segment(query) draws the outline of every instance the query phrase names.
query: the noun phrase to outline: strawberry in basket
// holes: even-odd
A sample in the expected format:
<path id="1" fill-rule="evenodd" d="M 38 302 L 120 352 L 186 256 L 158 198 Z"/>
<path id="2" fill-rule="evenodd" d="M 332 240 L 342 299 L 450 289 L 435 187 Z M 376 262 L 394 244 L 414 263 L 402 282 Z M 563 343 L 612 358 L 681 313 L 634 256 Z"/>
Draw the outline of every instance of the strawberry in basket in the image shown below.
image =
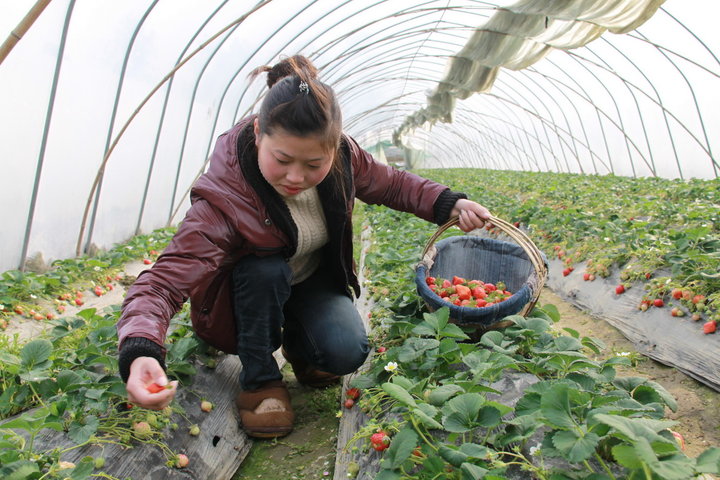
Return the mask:
<path id="1" fill-rule="evenodd" d="M 445 279 L 438 277 L 427 276 L 426 282 L 431 290 L 445 301 L 458 306 L 473 307 L 487 307 L 503 301 L 510 297 L 513 294 L 507 290 L 504 282 L 490 283 L 486 283 L 480 280 L 467 280 L 459 276 L 455 276 L 451 279 Z"/>

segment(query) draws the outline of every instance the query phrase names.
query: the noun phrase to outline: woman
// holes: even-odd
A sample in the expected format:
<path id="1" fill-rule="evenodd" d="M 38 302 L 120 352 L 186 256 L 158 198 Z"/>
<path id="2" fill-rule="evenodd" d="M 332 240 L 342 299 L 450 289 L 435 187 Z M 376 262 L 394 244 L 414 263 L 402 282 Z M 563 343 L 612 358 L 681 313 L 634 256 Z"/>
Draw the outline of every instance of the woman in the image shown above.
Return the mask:
<path id="1" fill-rule="evenodd" d="M 355 197 L 369 204 L 382 204 L 438 224 L 457 214 L 463 231 L 481 228 L 490 214 L 484 207 L 438 183 L 378 163 L 351 138 L 342 133 L 341 112 L 333 90 L 317 79 L 317 70 L 306 57 L 292 56 L 271 67 L 259 67 L 252 76 L 266 72 L 269 90 L 257 114 L 244 119 L 218 139 L 208 170 L 194 185 L 191 197 L 192 205 L 170 244 L 151 269 L 142 273 L 127 294 L 118 326 L 120 375 L 127 384 L 128 400 L 146 408 L 161 409 L 171 402 L 178 382 L 155 394 L 145 388 L 152 383 L 166 385 L 163 344 L 170 319 L 190 297 L 193 326 L 198 336 L 225 352 L 238 354 L 243 366 L 236 401 L 245 432 L 254 437 L 280 437 L 292 431 L 294 418 L 289 395 L 272 353 L 280 347 L 300 383 L 316 387 L 328 386 L 362 365 L 369 351 L 367 336 L 352 297 L 360 294 L 352 256 L 352 211 Z"/>

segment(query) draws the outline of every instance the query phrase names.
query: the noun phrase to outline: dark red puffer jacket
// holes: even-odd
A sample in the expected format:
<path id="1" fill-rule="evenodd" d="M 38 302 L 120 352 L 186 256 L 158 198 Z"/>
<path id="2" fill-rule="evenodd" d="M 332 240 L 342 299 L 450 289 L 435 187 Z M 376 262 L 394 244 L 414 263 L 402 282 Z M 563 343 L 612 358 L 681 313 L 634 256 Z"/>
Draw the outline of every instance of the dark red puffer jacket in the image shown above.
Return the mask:
<path id="1" fill-rule="evenodd" d="M 140 337 L 150 340 L 162 348 L 170 320 L 179 310 L 187 299 L 191 299 L 191 318 L 198 336 L 222 351 L 236 354 L 235 331 L 231 302 L 231 271 L 236 259 L 246 254 L 265 255 L 280 253 L 289 258 L 297 247 L 296 228 L 283 201 L 260 175 L 252 125 L 253 117 L 248 117 L 219 137 L 211 157 L 209 170 L 198 179 L 191 192 L 192 205 L 174 237 L 152 268 L 141 273 L 126 295 L 117 327 L 120 349 L 127 338 Z M 328 251 L 338 279 L 359 295 L 359 286 L 354 269 L 351 219 L 355 196 L 368 204 L 382 204 L 394 209 L 412 213 L 426 220 L 441 223 L 447 219 L 449 208 L 437 220 L 437 202 L 442 193 L 450 209 L 456 198 L 445 186 L 377 162 L 350 137 L 344 136 L 340 152 L 343 171 L 333 169 L 318 187 L 329 230 Z"/>

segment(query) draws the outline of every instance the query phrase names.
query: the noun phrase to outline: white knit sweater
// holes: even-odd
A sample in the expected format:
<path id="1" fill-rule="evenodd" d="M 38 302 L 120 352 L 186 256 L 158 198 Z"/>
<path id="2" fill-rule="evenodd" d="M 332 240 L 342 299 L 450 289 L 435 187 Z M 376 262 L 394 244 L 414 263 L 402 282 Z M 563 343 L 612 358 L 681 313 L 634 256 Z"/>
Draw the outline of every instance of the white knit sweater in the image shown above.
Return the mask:
<path id="1" fill-rule="evenodd" d="M 320 249 L 328 242 L 328 235 L 325 217 L 316 187 L 312 188 L 291 197 L 283 197 L 286 203 L 298 230 L 298 243 L 296 252 L 288 261 L 293 274 L 292 285 L 297 284 L 308 278 L 319 266 L 321 259 Z"/>

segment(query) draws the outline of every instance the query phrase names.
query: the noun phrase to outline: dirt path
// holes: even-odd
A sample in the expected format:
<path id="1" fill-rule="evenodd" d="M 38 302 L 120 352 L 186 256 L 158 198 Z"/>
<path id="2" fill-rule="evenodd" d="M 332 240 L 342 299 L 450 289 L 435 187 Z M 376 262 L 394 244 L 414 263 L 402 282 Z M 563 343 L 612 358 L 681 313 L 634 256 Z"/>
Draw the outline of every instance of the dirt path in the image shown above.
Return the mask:
<path id="1" fill-rule="evenodd" d="M 645 357 L 640 356 L 635 367 L 619 370 L 619 375 L 647 377 L 661 385 L 674 396 L 678 404 L 677 412 L 668 411 L 666 417 L 679 422 L 674 429 L 683 435 L 686 441 L 686 454 L 694 458 L 708 447 L 720 445 L 720 394 L 671 367 L 666 366 Z M 560 312 L 561 321 L 555 326 L 559 329 L 569 327 L 579 332 L 581 336 L 596 337 L 603 341 L 607 347 L 600 357 L 606 358 L 618 352 L 630 352 L 630 358 L 635 358 L 633 344 L 623 336 L 621 332 L 601 319 L 595 318 L 567 303 L 546 287 L 540 297 L 540 304 L 554 304 Z"/>

